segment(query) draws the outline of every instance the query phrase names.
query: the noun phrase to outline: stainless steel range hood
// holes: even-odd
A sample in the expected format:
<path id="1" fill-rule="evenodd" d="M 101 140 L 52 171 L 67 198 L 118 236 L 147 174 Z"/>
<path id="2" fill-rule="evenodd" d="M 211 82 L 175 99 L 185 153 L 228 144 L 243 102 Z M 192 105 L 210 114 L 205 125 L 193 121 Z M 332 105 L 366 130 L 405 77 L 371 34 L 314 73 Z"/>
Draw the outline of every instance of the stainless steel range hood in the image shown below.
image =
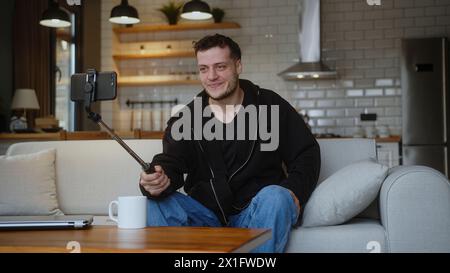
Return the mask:
<path id="1" fill-rule="evenodd" d="M 321 60 L 320 27 L 320 0 L 299 0 L 299 42 L 300 62 L 277 74 L 287 80 L 298 80 L 323 78 L 328 79 L 336 78 L 337 73 L 328 68 Z"/>

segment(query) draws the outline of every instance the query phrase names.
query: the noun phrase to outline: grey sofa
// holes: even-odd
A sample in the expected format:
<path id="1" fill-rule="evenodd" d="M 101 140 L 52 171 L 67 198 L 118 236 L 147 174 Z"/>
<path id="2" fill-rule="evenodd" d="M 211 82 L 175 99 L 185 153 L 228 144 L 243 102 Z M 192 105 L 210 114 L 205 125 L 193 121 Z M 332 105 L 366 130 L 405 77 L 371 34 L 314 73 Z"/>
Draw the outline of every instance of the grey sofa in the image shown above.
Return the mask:
<path id="1" fill-rule="evenodd" d="M 357 217 L 342 225 L 310 228 L 299 227 L 292 232 L 286 251 L 291 252 L 450 252 L 450 184 L 442 174 L 430 168 L 418 166 L 393 168 L 383 183 L 379 196 L 368 208 Z M 15 144 L 9 147 L 7 154 L 11 155 L 31 153 L 53 147 L 57 149 L 56 160 L 56 183 L 59 206 L 65 214 L 95 214 L 94 224 L 99 225 L 113 224 L 106 217 L 108 203 L 121 195 L 141 195 L 137 185 L 140 167 L 114 140 L 96 140 L 94 141 L 70 141 L 28 142 Z M 345 166 L 355 161 L 371 157 L 376 159 L 376 148 L 374 140 L 362 139 L 320 139 L 322 162 L 320 181 Z M 127 143 L 145 160 L 150 161 L 154 154 L 161 152 L 161 140 L 128 140 Z"/>
<path id="2" fill-rule="evenodd" d="M 298 227 L 292 234 L 287 248 L 287 252 L 450 252 L 450 185 L 448 180 L 440 173 L 430 168 L 422 166 L 400 166 L 391 169 L 383 183 L 378 197 L 368 208 L 355 218 L 341 225 L 309 228 Z M 353 162 L 370 157 L 376 158 L 376 146 L 374 140 L 364 139 L 340 139 L 332 140 L 324 139 L 319 141 L 322 159 L 322 166 L 319 183 L 339 169 Z"/>

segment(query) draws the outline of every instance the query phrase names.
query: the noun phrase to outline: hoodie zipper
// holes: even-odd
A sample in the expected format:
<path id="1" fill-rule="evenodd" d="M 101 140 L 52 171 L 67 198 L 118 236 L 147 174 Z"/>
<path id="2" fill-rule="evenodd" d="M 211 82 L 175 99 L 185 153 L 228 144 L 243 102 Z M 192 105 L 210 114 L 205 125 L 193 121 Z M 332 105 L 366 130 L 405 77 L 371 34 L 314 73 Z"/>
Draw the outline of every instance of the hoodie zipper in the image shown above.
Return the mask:
<path id="1" fill-rule="evenodd" d="M 257 140 L 253 141 L 252 147 L 250 152 L 245 162 L 230 176 L 228 180 L 228 183 L 230 183 L 234 175 L 237 173 L 247 164 L 250 159 L 252 154 L 253 154 L 254 147 L 256 142 L 256 141 Z"/>
<path id="2" fill-rule="evenodd" d="M 232 174 L 228 180 L 228 183 L 230 183 L 234 175 L 237 173 L 247 164 L 251 157 L 252 156 L 258 134 L 259 126 L 258 128 L 259 116 L 259 91 L 258 89 L 257 98 L 257 120 L 256 125 L 255 140 L 253 141 L 251 150 L 245 162 Z"/>
<path id="3" fill-rule="evenodd" d="M 213 179 L 215 179 L 215 175 L 213 170 L 207 158 L 203 148 L 200 142 L 198 140 L 197 143 L 198 144 L 200 149 L 204 155 L 210 171 L 212 178 L 210 178 L 210 181 L 209 181 L 217 204 L 219 208 L 222 215 L 222 217 L 226 225 L 228 225 L 228 222 L 223 209 L 221 205 L 214 187 L 213 183 Z M 191 129 L 192 131 L 194 130 L 192 129 Z"/>
<path id="4" fill-rule="evenodd" d="M 234 175 L 237 173 L 247 164 L 251 157 L 253 153 L 254 148 L 256 141 L 257 140 L 253 141 L 252 147 L 250 152 L 249 155 L 244 163 L 232 174 L 228 180 L 228 183 L 230 183 Z M 250 202 L 249 202 L 242 207 L 243 208 L 238 208 L 234 206 L 232 207 L 235 209 L 239 210 L 239 211 L 243 209 L 248 206 Z"/>
<path id="5" fill-rule="evenodd" d="M 223 209 L 221 205 L 215 190 L 215 188 L 212 181 L 215 177 L 214 172 L 211 166 L 204 150 L 200 142 L 198 140 L 197 143 L 198 144 L 200 149 L 204 155 L 209 169 L 212 176 L 210 180 L 210 184 L 217 204 L 221 212 L 224 221 L 228 226 L 228 222 Z M 256 143 L 256 140 L 254 140 L 252 146 L 251 150 L 246 160 L 230 177 L 227 182 L 230 183 L 234 175 L 238 172 L 247 164 L 251 157 Z M 259 97 L 260 91 L 258 88 L 257 95 L 257 101 L 256 105 L 257 113 L 257 119 L 256 138 L 257 139 L 258 128 L 259 112 Z M 193 128 L 191 128 L 191 130 L 195 140 L 195 134 Z"/>
<path id="6" fill-rule="evenodd" d="M 256 102 L 257 110 L 257 115 L 256 130 L 255 135 L 256 133 L 255 139 L 253 142 L 251 150 L 245 162 L 229 177 L 228 182 L 229 183 L 230 183 L 234 175 L 237 173 L 247 164 L 251 157 L 253 153 L 256 142 L 257 137 L 259 128 L 258 129 L 259 115 L 259 96 L 260 92 L 258 88 L 257 95 L 257 104 Z M 249 202 L 246 204 L 241 208 L 237 208 L 234 206 L 232 207 L 238 210 L 241 210 L 249 205 L 250 202 Z"/>
<path id="7" fill-rule="evenodd" d="M 228 221 L 227 220 L 223 209 L 218 199 L 217 192 L 216 194 L 215 188 L 212 181 L 215 177 L 214 173 L 211 166 L 210 165 L 208 159 L 206 159 L 212 178 L 210 179 L 210 183 L 216 202 L 218 205 L 221 212 L 223 218 L 226 224 L 227 225 L 228 225 Z M 227 182 L 230 183 L 230 182 L 234 175 L 238 172 L 247 164 L 250 159 L 253 152 L 255 146 L 256 140 L 253 142 L 251 150 L 246 160 L 230 177 Z M 198 144 L 203 154 L 206 155 L 203 148 L 201 144 L 197 141 Z M 235 208 L 237 207 L 232 206 Z"/>

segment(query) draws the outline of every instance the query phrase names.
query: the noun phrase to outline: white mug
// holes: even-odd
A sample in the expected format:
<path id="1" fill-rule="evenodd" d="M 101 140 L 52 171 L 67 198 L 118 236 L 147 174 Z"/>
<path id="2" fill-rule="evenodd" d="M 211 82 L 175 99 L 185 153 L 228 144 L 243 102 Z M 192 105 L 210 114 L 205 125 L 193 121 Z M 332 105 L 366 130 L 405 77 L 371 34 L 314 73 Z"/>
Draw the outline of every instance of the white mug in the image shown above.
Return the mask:
<path id="1" fill-rule="evenodd" d="M 119 228 L 128 229 L 135 229 L 142 228 L 146 227 L 147 207 L 147 197 L 143 196 L 122 196 L 118 197 L 118 201 L 111 201 L 109 205 L 109 218 L 116 222 Z M 117 218 L 113 216 L 113 205 L 116 205 L 118 208 L 118 214 Z"/>

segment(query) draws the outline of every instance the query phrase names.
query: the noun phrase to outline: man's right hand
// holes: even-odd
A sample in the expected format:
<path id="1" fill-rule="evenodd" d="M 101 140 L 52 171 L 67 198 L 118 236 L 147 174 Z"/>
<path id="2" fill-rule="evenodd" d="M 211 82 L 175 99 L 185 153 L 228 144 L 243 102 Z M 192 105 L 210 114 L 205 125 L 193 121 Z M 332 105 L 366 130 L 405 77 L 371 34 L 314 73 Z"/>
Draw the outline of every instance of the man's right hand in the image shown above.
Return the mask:
<path id="1" fill-rule="evenodd" d="M 158 196 L 166 189 L 167 189 L 170 184 L 170 180 L 160 165 L 156 165 L 155 168 L 155 172 L 151 174 L 148 174 L 144 172 L 141 172 L 140 177 L 140 185 L 152 196 Z"/>

